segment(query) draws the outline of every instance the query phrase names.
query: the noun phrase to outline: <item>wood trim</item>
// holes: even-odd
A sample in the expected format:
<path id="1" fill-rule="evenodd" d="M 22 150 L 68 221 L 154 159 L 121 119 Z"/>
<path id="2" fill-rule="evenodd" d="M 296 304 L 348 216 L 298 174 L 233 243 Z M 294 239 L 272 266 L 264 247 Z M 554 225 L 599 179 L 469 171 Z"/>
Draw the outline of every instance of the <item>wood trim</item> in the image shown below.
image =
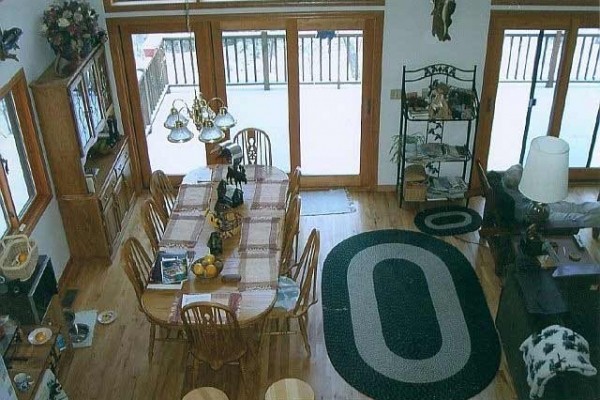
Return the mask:
<path id="1" fill-rule="evenodd" d="M 383 14 L 377 14 L 372 18 L 366 20 L 363 30 L 363 50 L 371 50 L 368 54 L 363 52 L 363 90 L 362 97 L 367 103 L 362 105 L 361 132 L 361 163 L 360 170 L 361 186 L 372 189 L 377 185 L 378 177 L 379 139 L 381 84 L 383 21 Z"/>
<path id="2" fill-rule="evenodd" d="M 122 51 L 122 44 L 119 25 L 109 20 L 107 22 L 108 34 L 110 38 L 110 47 L 112 64 L 111 69 L 115 80 L 116 88 L 115 98 L 119 99 L 119 103 L 121 118 L 125 136 L 129 138 L 129 151 L 131 162 L 133 181 L 135 190 L 138 195 L 141 191 L 143 179 L 140 158 L 137 145 L 138 142 L 132 122 L 132 112 L 130 104 L 129 94 L 124 64 L 124 57 Z"/>
<path id="3" fill-rule="evenodd" d="M 361 187 L 360 176 L 356 175 L 344 176 L 346 175 L 334 176 L 320 176 L 302 175 L 301 181 L 301 185 L 302 189 L 320 188 L 339 187 Z"/>
<path id="4" fill-rule="evenodd" d="M 556 89 L 555 89 L 547 135 L 559 137 L 560 131 L 569 83 L 577 39 L 577 29 L 573 21 L 570 28 L 565 32 L 566 36 L 563 42 L 563 48 L 559 60 L 559 67 L 557 75 Z"/>
<path id="5" fill-rule="evenodd" d="M 237 1 L 227 0 L 212 0 L 192 1 L 190 0 L 189 9 L 212 9 L 235 8 L 255 8 L 278 7 L 307 7 L 326 6 L 345 7 L 368 6 L 385 6 L 385 0 L 283 0 L 241 0 Z M 170 1 L 155 1 L 135 2 L 123 0 L 103 0 L 105 12 L 119 12 L 180 9 L 184 7 L 184 1 L 168 2 Z"/>
<path id="6" fill-rule="evenodd" d="M 52 194 L 48 172 L 45 165 L 42 147 L 36 127 L 34 123 L 33 109 L 27 85 L 26 77 L 22 67 L 9 81 L 4 87 L 0 88 L 0 98 L 11 92 L 14 103 L 16 114 L 18 119 L 29 166 L 30 166 L 33 183 L 35 187 L 36 194 L 21 219 L 19 219 L 11 196 L 5 196 L 5 201 L 10 215 L 11 231 L 17 232 L 20 225 L 25 223 L 24 233 L 29 234 L 33 231 L 37 223 L 46 209 L 52 198 Z M 3 172 L 0 176 L 0 183 L 4 193 L 10 194 L 10 188 Z"/>
<path id="7" fill-rule="evenodd" d="M 600 182 L 600 168 L 570 168 L 569 173 L 569 179 L 570 181 L 579 183 L 588 182 L 598 187 L 598 182 Z"/>
<path id="8" fill-rule="evenodd" d="M 287 23 L 286 30 L 287 44 L 288 50 L 286 55 L 288 68 L 288 99 L 289 117 L 290 171 L 293 171 L 297 166 L 301 166 L 301 151 L 300 104 L 299 69 L 298 56 L 299 52 L 298 41 L 298 25 L 296 20 L 290 19 Z M 303 177 L 302 182 L 303 187 L 306 181 Z"/>
<path id="9" fill-rule="evenodd" d="M 201 48 L 207 48 L 211 49 L 209 57 L 200 58 L 200 52 L 196 50 L 197 58 L 197 65 L 200 72 L 201 85 L 207 85 L 207 98 L 219 97 L 228 105 L 227 98 L 226 84 L 222 46 L 219 46 L 222 40 L 222 34 L 216 23 L 202 22 L 197 29 L 192 27 L 193 30 L 201 33 L 195 42 L 200 44 Z M 211 150 L 217 145 L 214 144 L 205 144 L 207 165 L 214 164 L 219 162 L 219 158 L 217 154 L 211 154 Z M 228 129 L 225 133 L 226 140 L 230 138 L 230 132 Z"/>
<path id="10" fill-rule="evenodd" d="M 522 6 L 561 6 L 565 7 L 582 6 L 599 6 L 598 0 L 492 0 L 491 4 L 492 6 L 503 5 L 513 6 L 517 7 Z"/>

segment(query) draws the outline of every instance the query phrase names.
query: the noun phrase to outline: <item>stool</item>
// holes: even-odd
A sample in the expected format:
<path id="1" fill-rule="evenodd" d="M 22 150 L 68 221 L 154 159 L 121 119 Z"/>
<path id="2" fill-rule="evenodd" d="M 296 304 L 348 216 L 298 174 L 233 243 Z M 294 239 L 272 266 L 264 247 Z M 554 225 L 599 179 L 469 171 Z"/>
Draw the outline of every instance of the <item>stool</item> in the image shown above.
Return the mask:
<path id="1" fill-rule="evenodd" d="M 314 400 L 314 392 L 310 385 L 301 380 L 293 378 L 286 378 L 278 381 L 272 384 L 267 390 L 265 394 L 265 400 Z"/>
<path id="2" fill-rule="evenodd" d="M 203 387 L 194 389 L 186 394 L 182 400 L 229 400 L 228 396 L 220 390 L 212 387 Z"/>

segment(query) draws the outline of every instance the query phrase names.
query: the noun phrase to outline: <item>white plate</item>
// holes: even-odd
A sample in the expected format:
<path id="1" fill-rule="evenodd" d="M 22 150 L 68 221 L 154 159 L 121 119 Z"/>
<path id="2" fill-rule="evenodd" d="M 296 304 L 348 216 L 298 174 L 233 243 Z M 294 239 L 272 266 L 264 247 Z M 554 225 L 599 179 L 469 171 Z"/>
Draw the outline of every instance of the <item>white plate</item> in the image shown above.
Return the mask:
<path id="1" fill-rule="evenodd" d="M 116 311 L 110 310 L 106 310 L 104 311 L 103 311 L 98 314 L 97 321 L 101 324 L 108 324 L 112 323 L 116 319 L 117 315 Z"/>
<path id="2" fill-rule="evenodd" d="M 52 332 L 49 328 L 43 327 L 36 329 L 29 333 L 28 337 L 28 341 L 32 344 L 37 345 L 41 345 L 45 343 L 52 338 Z M 43 339 L 42 337 L 43 334 Z"/>

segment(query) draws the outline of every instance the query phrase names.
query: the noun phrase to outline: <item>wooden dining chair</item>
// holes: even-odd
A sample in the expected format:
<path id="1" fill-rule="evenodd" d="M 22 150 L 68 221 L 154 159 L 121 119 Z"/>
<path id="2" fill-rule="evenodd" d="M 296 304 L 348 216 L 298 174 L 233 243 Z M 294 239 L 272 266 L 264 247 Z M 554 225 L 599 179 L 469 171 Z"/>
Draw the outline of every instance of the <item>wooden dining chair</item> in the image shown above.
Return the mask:
<path id="1" fill-rule="evenodd" d="M 291 267 L 290 272 L 291 277 L 280 276 L 278 280 L 278 289 L 276 302 L 268 317 L 263 334 L 265 338 L 271 335 L 298 333 L 289 329 L 289 323 L 291 319 L 297 319 L 300 332 L 303 338 L 305 349 L 310 357 L 311 352 L 308 334 L 308 312 L 311 307 L 318 302 L 316 289 L 317 279 L 317 269 L 320 247 L 320 233 L 315 227 L 310 234 L 299 261 Z M 282 320 L 286 323 L 277 325 L 285 327 L 285 331 L 279 330 L 275 331 L 271 330 L 272 322 Z"/>
<path id="2" fill-rule="evenodd" d="M 298 165 L 290 175 L 288 187 L 286 194 L 285 209 L 286 211 L 288 208 L 293 196 L 301 194 L 300 193 L 301 173 L 301 169 Z M 294 238 L 294 245 L 293 243 L 294 251 L 294 260 L 298 260 L 298 241 L 299 229 Z"/>
<path id="3" fill-rule="evenodd" d="M 253 352 L 249 343 L 243 336 L 235 313 L 228 307 L 219 303 L 203 302 L 197 302 L 182 307 L 181 315 L 188 341 L 188 354 L 192 360 L 192 382 L 195 383 L 200 363 L 207 363 L 212 370 L 217 370 L 226 364 L 239 364 L 242 382 L 247 393 L 251 385 L 250 371 L 252 370 Z"/>
<path id="4" fill-rule="evenodd" d="M 144 230 L 148 237 L 151 245 L 154 256 L 159 252 L 159 243 L 164 234 L 168 220 L 168 218 L 160 206 L 156 203 L 154 199 L 150 198 L 143 203 L 141 210 L 141 217 Z"/>
<path id="5" fill-rule="evenodd" d="M 152 197 L 155 201 L 162 209 L 164 213 L 169 218 L 175 205 L 177 195 L 177 191 L 172 185 L 165 173 L 161 170 L 157 170 L 152 173 L 150 181 L 150 192 Z"/>
<path id="6" fill-rule="evenodd" d="M 286 194 L 285 208 L 287 209 L 291 200 L 294 195 L 299 195 L 300 189 L 301 173 L 301 169 L 298 165 L 292 172 L 289 179 L 288 188 Z"/>
<path id="7" fill-rule="evenodd" d="M 159 320 L 150 313 L 143 305 L 142 297 L 150 280 L 152 268 L 152 260 L 140 242 L 135 238 L 131 237 L 125 241 L 122 255 L 123 261 L 123 268 L 135 291 L 138 303 L 138 308 L 146 317 L 150 325 L 150 330 L 148 356 L 149 360 L 152 361 L 155 341 L 163 341 L 182 340 L 178 337 L 172 339 L 170 335 L 172 327 Z M 156 326 L 167 329 L 165 337 L 156 336 Z"/>
<path id="8" fill-rule="evenodd" d="M 299 224 L 301 208 L 301 198 L 299 195 L 295 195 L 290 202 L 289 206 L 284 215 L 283 240 L 279 263 L 279 275 L 288 275 L 292 265 L 296 262 L 296 258 L 294 250 L 294 243 L 299 233 Z"/>
<path id="9" fill-rule="evenodd" d="M 237 133 L 233 138 L 233 142 L 237 144 L 242 148 L 243 154 L 243 164 L 259 165 L 272 166 L 272 161 L 271 144 L 269 136 L 265 131 L 255 128 L 245 128 Z"/>

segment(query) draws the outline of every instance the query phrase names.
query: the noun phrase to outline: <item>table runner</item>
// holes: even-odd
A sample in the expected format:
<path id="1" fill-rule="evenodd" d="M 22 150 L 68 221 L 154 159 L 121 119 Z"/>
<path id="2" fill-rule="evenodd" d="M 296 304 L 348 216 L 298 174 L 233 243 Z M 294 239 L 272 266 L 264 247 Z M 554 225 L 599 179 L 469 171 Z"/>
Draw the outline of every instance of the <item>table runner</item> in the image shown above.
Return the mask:
<path id="1" fill-rule="evenodd" d="M 198 210 L 205 211 L 209 206 L 212 189 L 212 185 L 209 183 L 204 183 L 202 184 L 182 184 L 179 189 L 176 203 L 173 211 L 176 212 Z"/>
<path id="2" fill-rule="evenodd" d="M 251 199 L 247 199 L 250 205 L 250 210 L 270 209 L 283 210 L 285 207 L 285 203 L 287 188 L 287 182 L 273 182 L 265 183 L 267 182 L 256 185 L 256 186 Z"/>
<path id="3" fill-rule="evenodd" d="M 278 238 L 279 228 L 279 224 L 282 218 L 276 217 L 245 217 L 242 221 L 241 235 L 238 249 L 240 252 L 247 251 L 257 251 L 280 250 L 280 246 Z"/>
<path id="4" fill-rule="evenodd" d="M 237 314 L 240 305 L 242 294 L 240 293 L 234 292 L 232 293 L 214 293 L 210 294 L 210 302 L 218 303 L 229 307 L 234 314 Z M 182 308 L 181 305 L 184 293 L 182 292 L 178 292 L 175 297 L 171 306 L 168 320 L 170 324 L 182 324 L 181 313 Z M 189 295 L 193 293 L 185 293 Z"/>
<path id="5" fill-rule="evenodd" d="M 203 215 L 181 215 L 173 213 L 167 225 L 162 239 L 159 244 L 160 247 L 185 247 L 189 248 L 194 247 L 203 229 L 205 218 Z"/>

